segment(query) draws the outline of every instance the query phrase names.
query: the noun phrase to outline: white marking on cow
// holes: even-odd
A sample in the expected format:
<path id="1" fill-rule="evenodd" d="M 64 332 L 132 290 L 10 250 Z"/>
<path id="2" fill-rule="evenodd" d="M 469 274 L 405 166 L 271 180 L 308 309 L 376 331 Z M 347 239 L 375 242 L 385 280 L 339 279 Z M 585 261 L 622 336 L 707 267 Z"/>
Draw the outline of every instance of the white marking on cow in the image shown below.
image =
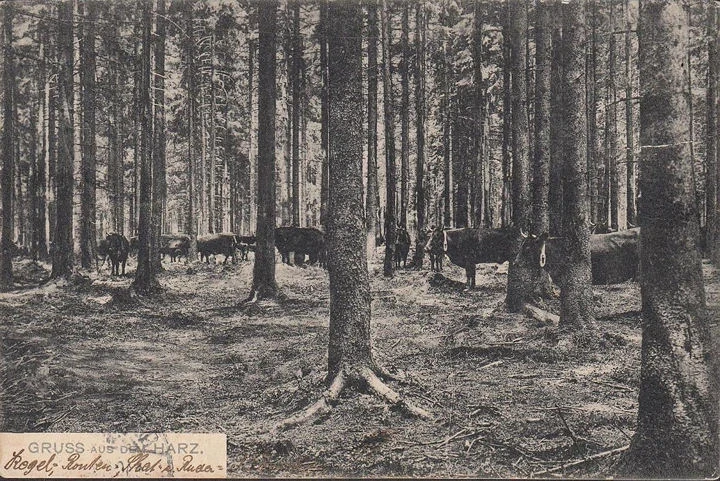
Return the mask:
<path id="1" fill-rule="evenodd" d="M 445 231 L 443 231 L 444 238 L 443 249 L 444 252 L 447 252 L 448 247 L 447 232 Z"/>
<path id="2" fill-rule="evenodd" d="M 546 264 L 546 254 L 545 250 L 546 248 L 546 244 L 543 242 L 540 253 L 540 267 L 544 267 Z"/>

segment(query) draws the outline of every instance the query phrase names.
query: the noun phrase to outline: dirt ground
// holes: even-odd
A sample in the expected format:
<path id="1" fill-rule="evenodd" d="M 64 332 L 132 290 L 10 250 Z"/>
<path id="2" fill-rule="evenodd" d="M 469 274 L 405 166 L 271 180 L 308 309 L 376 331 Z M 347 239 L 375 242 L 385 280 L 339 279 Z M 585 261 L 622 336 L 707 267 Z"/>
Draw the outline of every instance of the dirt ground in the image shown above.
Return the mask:
<path id="1" fill-rule="evenodd" d="M 433 412 L 434 422 L 407 417 L 367 393 L 345 392 L 335 410 L 317 421 L 270 436 L 272 425 L 316 401 L 324 389 L 329 309 L 327 273 L 319 268 L 276 265 L 282 299 L 240 306 L 249 291 L 253 262 L 225 265 L 166 263 L 160 280 L 166 291 L 152 300 L 133 297 L 128 289 L 134 268 L 132 263 L 126 277 L 111 278 L 107 268 L 77 283 L 53 282 L 38 286 L 50 266 L 22 260 L 14 265 L 21 287 L 0 297 L 0 336 L 4 361 L 0 366 L 0 392 L 9 431 L 42 432 L 226 432 L 228 439 L 228 475 L 246 477 L 307 476 L 475 476 L 490 477 L 605 476 L 618 455 L 610 454 L 564 469 L 564 465 L 626 445 L 635 427 L 639 379 L 640 327 L 640 296 L 638 284 L 630 283 L 594 289 L 600 344 L 587 349 L 566 347 L 561 333 L 524 316 L 506 314 L 503 304 L 507 272 L 492 264 L 478 266 L 476 290 L 463 292 L 464 271 L 446 266 L 442 277 L 426 270 L 400 270 L 393 279 L 383 278 L 379 262 L 371 268 L 373 303 L 372 334 L 375 359 L 390 371 L 406 375 L 412 382 L 390 384 L 412 402 Z M 720 271 L 703 264 L 715 336 L 720 316 Z"/>

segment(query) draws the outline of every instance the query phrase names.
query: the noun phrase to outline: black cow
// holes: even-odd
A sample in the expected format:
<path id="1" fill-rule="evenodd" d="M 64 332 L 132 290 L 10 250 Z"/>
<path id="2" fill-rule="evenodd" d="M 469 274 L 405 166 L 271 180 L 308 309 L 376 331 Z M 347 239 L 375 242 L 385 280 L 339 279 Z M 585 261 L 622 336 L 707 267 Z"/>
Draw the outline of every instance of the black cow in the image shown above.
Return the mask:
<path id="1" fill-rule="evenodd" d="M 160 236 L 160 247 L 159 252 L 163 258 L 166 254 L 170 255 L 171 262 L 179 261 L 179 257 L 183 256 L 187 257 L 190 247 L 191 240 L 189 236 L 182 234 L 164 234 Z"/>
<path id="2" fill-rule="evenodd" d="M 223 264 L 226 264 L 229 257 L 233 257 L 233 263 L 236 263 L 235 251 L 237 244 L 236 235 L 232 233 L 221 233 L 219 234 L 211 234 L 203 236 L 199 236 L 197 239 L 197 248 L 200 255 L 200 260 L 202 263 L 203 257 L 209 264 L 209 256 L 221 254 L 226 255 Z"/>
<path id="3" fill-rule="evenodd" d="M 618 284 L 636 278 L 639 271 L 639 251 L 640 231 L 639 227 L 626 230 L 604 234 L 594 234 L 590 236 L 592 280 L 592 285 Z M 564 238 L 558 237 L 549 237 L 545 234 L 537 238 L 530 238 L 524 242 L 530 242 L 529 248 L 524 248 L 521 252 L 543 264 L 554 281 L 560 285 L 566 261 Z M 540 259 L 541 253 L 545 253 L 544 262 Z"/>
<path id="4" fill-rule="evenodd" d="M 122 275 L 125 275 L 125 269 L 130 247 L 128 240 L 123 235 L 116 233 L 109 233 L 106 237 L 108 255 L 111 261 L 111 271 L 112 275 L 120 275 L 120 265 L 122 265 Z"/>
<path id="5" fill-rule="evenodd" d="M 241 260 L 248 260 L 248 254 L 250 251 L 255 249 L 256 243 L 256 236 L 236 236 L 237 247 L 240 252 Z"/>
<path id="6" fill-rule="evenodd" d="M 606 234 L 615 232 L 617 231 L 604 222 L 600 222 L 596 224 L 591 222 L 590 226 L 590 234 Z"/>
<path id="7" fill-rule="evenodd" d="M 452 263 L 464 268 L 466 272 L 466 288 L 470 289 L 475 287 L 476 263 L 504 263 L 512 258 L 518 234 L 514 230 L 504 229 L 474 228 L 460 228 L 462 229 L 436 230 L 428 242 L 429 246 L 443 245 L 441 252 L 447 255 Z"/>
<path id="8" fill-rule="evenodd" d="M 107 261 L 109 257 L 109 244 L 106 239 L 102 239 L 98 242 L 96 256 L 97 254 L 96 265 L 97 263 L 97 259 L 101 259 L 102 261 L 98 268 L 104 266 Z"/>
<path id="9" fill-rule="evenodd" d="M 396 267 L 399 268 L 402 261 L 403 267 L 406 267 L 406 263 L 408 254 L 410 249 L 411 240 L 409 234 L 405 228 L 398 226 L 396 235 L 395 250 L 395 259 Z"/>
<path id="10" fill-rule="evenodd" d="M 139 248 L 139 237 L 137 236 L 131 236 L 129 240 L 129 254 L 133 256 L 137 255 Z"/>
<path id="11" fill-rule="evenodd" d="M 275 230 L 275 244 L 279 252 L 284 263 L 290 264 L 290 252 L 294 252 L 296 256 L 301 256 L 308 255 L 310 264 L 319 263 L 320 267 L 325 265 L 325 241 L 323 232 L 315 228 L 303 228 L 302 227 L 277 227 Z"/>

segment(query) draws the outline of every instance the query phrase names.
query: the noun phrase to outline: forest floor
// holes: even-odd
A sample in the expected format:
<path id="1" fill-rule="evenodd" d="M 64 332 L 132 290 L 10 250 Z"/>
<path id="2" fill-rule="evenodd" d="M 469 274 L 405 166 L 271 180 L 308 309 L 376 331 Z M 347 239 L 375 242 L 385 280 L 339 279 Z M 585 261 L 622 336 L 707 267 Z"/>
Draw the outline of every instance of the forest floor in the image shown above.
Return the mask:
<path id="1" fill-rule="evenodd" d="M 405 374 L 413 382 L 389 384 L 409 400 L 433 413 L 434 421 L 407 417 L 371 395 L 346 390 L 334 409 L 319 420 L 271 435 L 274 424 L 303 409 L 321 396 L 326 367 L 329 305 L 327 273 L 320 268 L 277 265 L 277 279 L 282 291 L 281 299 L 240 306 L 249 291 L 253 262 L 224 265 L 166 263 L 159 280 L 166 290 L 153 299 L 130 296 L 133 264 L 125 277 L 110 277 L 107 267 L 80 283 L 51 282 L 38 286 L 50 266 L 23 261 L 14 265 L 21 288 L 0 296 L 0 338 L 4 362 L 0 367 L 0 397 L 4 403 L 7 431 L 37 432 L 225 432 L 228 439 L 228 475 L 242 477 L 311 476 L 445 476 L 518 477 L 562 475 L 584 477 L 611 475 L 614 453 L 564 469 L 564 465 L 627 445 L 635 427 L 639 381 L 640 327 L 640 295 L 637 283 L 594 288 L 599 342 L 586 349 L 563 341 L 565 334 L 522 315 L 507 314 L 503 306 L 507 274 L 496 265 L 479 265 L 475 290 L 463 293 L 464 271 L 447 265 L 442 277 L 425 270 L 402 269 L 391 279 L 383 278 L 380 264 L 372 265 L 372 340 L 376 361 L 390 371 Z M 719 335 L 720 272 L 705 262 L 703 266 L 715 337 Z M 557 312 L 557 302 L 547 307 Z"/>

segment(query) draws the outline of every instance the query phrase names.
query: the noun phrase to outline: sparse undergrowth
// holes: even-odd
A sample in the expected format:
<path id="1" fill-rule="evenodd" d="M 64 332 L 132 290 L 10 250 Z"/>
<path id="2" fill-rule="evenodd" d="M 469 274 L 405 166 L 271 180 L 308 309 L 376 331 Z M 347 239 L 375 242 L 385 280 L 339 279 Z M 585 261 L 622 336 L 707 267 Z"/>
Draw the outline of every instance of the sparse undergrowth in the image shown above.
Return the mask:
<path id="1" fill-rule="evenodd" d="M 321 268 L 276 266 L 282 297 L 242 306 L 250 286 L 252 262 L 229 266 L 169 264 L 159 278 L 165 292 L 147 300 L 130 292 L 132 268 L 127 277 L 109 278 L 107 271 L 87 273 L 88 281 L 76 285 L 52 281 L 38 287 L 48 266 L 24 263 L 16 266 L 28 281 L 15 291 L 0 296 L 3 344 L 0 385 L 7 431 L 111 431 L 115 432 L 216 431 L 227 433 L 230 476 L 527 476 L 542 472 L 586 477 L 607 475 L 614 453 L 562 470 L 562 466 L 627 444 L 635 425 L 639 379 L 640 321 L 639 288 L 635 283 L 595 288 L 599 338 L 590 348 L 561 342 L 565 334 L 522 315 L 507 314 L 502 305 L 506 273 L 493 265 L 479 265 L 476 290 L 462 293 L 464 272 L 448 266 L 442 276 L 423 270 L 401 270 L 391 279 L 382 278 L 379 265 L 372 268 L 373 342 L 377 364 L 410 379 L 409 383 L 388 382 L 401 396 L 433 413 L 434 421 L 407 416 L 372 395 L 342 392 L 335 408 L 315 421 L 270 435 L 273 425 L 308 407 L 323 394 L 325 383 L 328 307 L 327 275 Z M 720 301 L 720 275 L 705 264 L 708 299 L 717 320 Z M 542 307 L 557 312 L 555 301 Z"/>

